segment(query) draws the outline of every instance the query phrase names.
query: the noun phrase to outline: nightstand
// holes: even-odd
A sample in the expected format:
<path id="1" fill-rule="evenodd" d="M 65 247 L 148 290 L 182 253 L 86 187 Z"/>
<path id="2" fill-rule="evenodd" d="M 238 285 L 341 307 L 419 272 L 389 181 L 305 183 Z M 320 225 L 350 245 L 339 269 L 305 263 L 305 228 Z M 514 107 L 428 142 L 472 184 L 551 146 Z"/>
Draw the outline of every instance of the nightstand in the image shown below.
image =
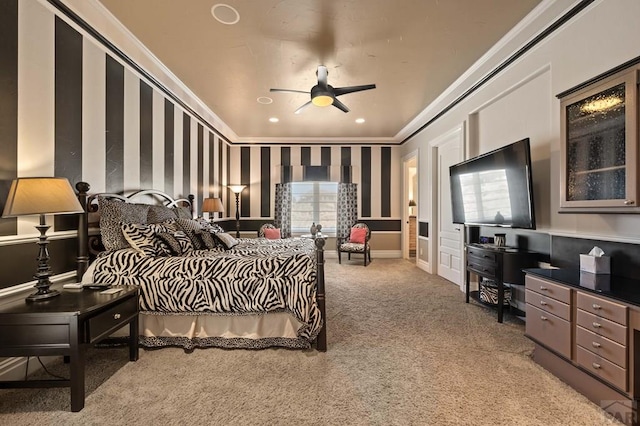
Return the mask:
<path id="1" fill-rule="evenodd" d="M 35 356 L 50 356 L 61 355 L 70 361 L 69 379 L 8 381 L 0 382 L 0 388 L 71 387 L 71 411 L 78 412 L 84 407 L 85 391 L 84 357 L 87 346 L 98 342 L 129 323 L 129 359 L 135 362 L 138 358 L 138 288 L 125 286 L 122 291 L 112 294 L 103 294 L 99 291 L 86 289 L 62 289 L 62 285 L 54 285 L 62 294 L 46 301 L 32 302 L 25 301 L 26 292 L 0 300 L 0 357 Z"/>

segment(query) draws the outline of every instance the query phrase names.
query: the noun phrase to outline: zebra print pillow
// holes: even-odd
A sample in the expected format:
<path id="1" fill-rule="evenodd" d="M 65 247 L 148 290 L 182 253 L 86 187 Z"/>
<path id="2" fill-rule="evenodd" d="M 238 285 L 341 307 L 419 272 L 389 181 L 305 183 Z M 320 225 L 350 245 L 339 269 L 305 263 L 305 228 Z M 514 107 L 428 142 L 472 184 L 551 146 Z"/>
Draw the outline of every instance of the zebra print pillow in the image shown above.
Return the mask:
<path id="1" fill-rule="evenodd" d="M 161 239 L 156 236 L 161 233 L 174 233 L 176 229 L 171 222 L 166 222 L 159 224 L 132 224 L 122 223 L 122 232 L 131 247 L 143 255 L 154 256 L 163 256 L 168 254 Z"/>
<path id="2" fill-rule="evenodd" d="M 113 200 L 99 196 L 98 201 L 100 212 L 100 229 L 103 245 L 107 251 L 118 250 L 124 248 L 128 248 L 129 244 L 122 233 L 121 225 L 125 223 L 132 223 L 145 224 L 147 219 L 147 214 L 149 205 L 144 205 L 132 204 L 117 200 Z"/>
<path id="3" fill-rule="evenodd" d="M 211 236 L 211 234 L 207 232 L 203 232 L 203 229 L 201 225 L 198 221 L 192 219 L 188 219 L 178 218 L 176 222 L 182 231 L 190 238 L 192 243 L 195 250 L 200 250 L 210 248 L 214 246 L 213 242 L 213 238 L 208 242 L 213 245 L 210 247 L 204 239 Z"/>
<path id="4" fill-rule="evenodd" d="M 170 254 L 178 256 L 185 254 L 193 250 L 193 245 L 192 247 L 191 241 L 184 232 L 180 231 L 173 232 L 162 232 L 157 235 L 168 247 L 170 251 Z"/>
<path id="5" fill-rule="evenodd" d="M 235 246 L 240 242 L 229 234 L 223 232 L 221 233 L 216 233 L 215 235 L 216 239 L 218 239 L 227 250 L 228 250 Z"/>

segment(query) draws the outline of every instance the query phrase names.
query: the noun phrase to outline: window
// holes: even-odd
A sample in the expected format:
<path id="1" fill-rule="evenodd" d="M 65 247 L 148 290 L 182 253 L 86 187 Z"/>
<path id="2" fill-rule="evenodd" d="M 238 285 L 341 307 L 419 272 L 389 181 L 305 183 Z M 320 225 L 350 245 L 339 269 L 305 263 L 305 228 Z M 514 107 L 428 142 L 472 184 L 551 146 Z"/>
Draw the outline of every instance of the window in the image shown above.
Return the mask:
<path id="1" fill-rule="evenodd" d="M 337 192 L 338 184 L 330 182 L 297 182 L 291 184 L 292 191 L 291 204 L 291 227 L 292 233 L 297 234 L 309 233 L 312 223 L 322 224 L 322 234 L 335 235 L 337 218 Z"/>

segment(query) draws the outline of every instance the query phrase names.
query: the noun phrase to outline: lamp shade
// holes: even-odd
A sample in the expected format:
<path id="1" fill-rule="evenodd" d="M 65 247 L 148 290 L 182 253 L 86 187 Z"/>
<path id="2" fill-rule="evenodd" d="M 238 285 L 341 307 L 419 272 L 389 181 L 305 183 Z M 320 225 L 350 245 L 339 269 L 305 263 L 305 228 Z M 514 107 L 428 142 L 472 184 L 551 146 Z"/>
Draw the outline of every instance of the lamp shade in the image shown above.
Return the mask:
<path id="1" fill-rule="evenodd" d="M 20 178 L 13 180 L 3 212 L 3 217 L 13 217 L 26 215 L 74 213 L 81 213 L 84 211 L 76 196 L 76 195 L 69 182 L 66 178 L 49 177 L 30 177 L 28 178 Z"/>
<path id="2" fill-rule="evenodd" d="M 202 210 L 204 212 L 224 212 L 223 204 L 222 203 L 220 199 L 221 198 L 207 198 L 203 201 Z"/>
<path id="3" fill-rule="evenodd" d="M 412 199 L 410 200 L 409 201 L 409 207 L 414 207 L 416 206 L 416 202 Z"/>
<path id="4" fill-rule="evenodd" d="M 233 192 L 237 194 L 241 193 L 246 187 L 246 185 L 228 185 L 228 188 Z"/>

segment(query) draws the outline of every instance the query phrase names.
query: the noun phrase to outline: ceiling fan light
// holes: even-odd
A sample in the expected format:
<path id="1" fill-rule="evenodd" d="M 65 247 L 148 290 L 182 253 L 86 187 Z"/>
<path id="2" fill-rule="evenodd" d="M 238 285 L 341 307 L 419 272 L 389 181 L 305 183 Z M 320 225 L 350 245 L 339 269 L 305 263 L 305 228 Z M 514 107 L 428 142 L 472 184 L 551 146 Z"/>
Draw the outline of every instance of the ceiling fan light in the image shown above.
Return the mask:
<path id="1" fill-rule="evenodd" d="M 317 95 L 312 99 L 312 103 L 317 106 L 322 107 L 328 106 L 332 105 L 333 101 L 333 97 L 332 97 L 328 95 Z"/>

